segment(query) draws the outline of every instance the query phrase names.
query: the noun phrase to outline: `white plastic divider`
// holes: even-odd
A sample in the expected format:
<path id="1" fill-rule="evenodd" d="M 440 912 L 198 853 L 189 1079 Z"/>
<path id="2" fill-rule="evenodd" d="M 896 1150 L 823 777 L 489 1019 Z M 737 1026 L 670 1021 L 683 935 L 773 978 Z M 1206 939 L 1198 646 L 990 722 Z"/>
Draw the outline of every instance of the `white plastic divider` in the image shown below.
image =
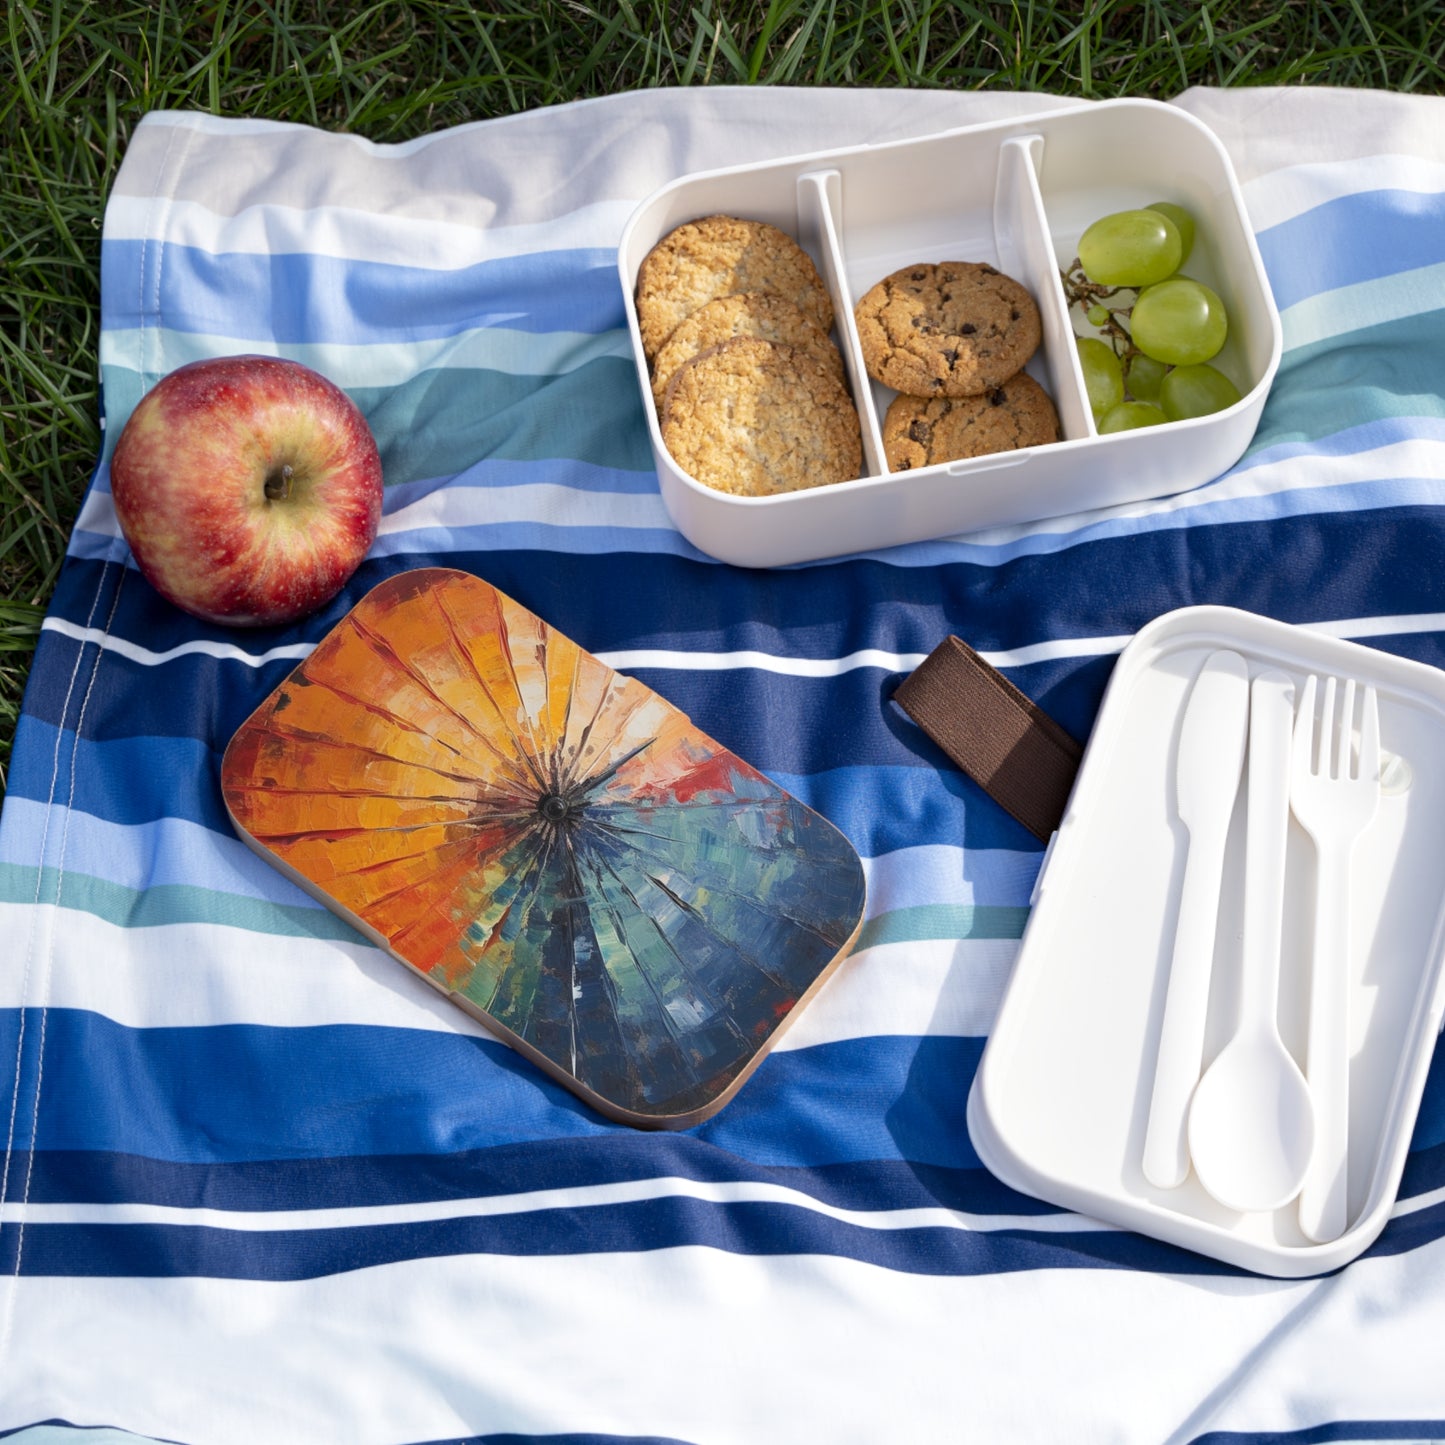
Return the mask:
<path id="1" fill-rule="evenodd" d="M 1030 277 L 1041 320 L 1045 365 L 1064 440 L 1096 436 L 1067 302 L 1038 179 L 1038 168 L 1046 141 L 1040 134 L 1006 137 L 1000 144 L 994 212 L 996 239 L 1002 270 L 1011 275 Z"/>
<path id="2" fill-rule="evenodd" d="M 993 199 L 993 226 L 999 269 L 1028 287 L 1040 311 L 1042 341 L 1035 369 L 1041 368 L 1059 416 L 1062 440 L 1096 436 L 1038 178 L 1038 167 L 1045 141 L 1041 134 L 1005 137 L 999 144 Z M 801 172 L 796 178 L 797 240 L 816 258 L 833 302 L 841 350 L 860 420 L 865 476 L 889 476 L 883 441 L 879 401 L 865 366 L 849 283 L 843 211 L 844 175 L 838 168 Z M 1004 451 L 989 457 L 968 458 L 947 465 L 949 472 L 978 471 L 1018 464 L 1024 456 Z"/>
<path id="3" fill-rule="evenodd" d="M 798 241 L 821 261 L 822 272 L 834 305 L 836 327 L 842 339 L 841 349 L 861 427 L 865 475 L 882 475 L 887 471 L 880 424 L 862 354 L 840 236 L 842 229 L 842 175 L 838 169 L 806 172 L 797 177 Z"/>

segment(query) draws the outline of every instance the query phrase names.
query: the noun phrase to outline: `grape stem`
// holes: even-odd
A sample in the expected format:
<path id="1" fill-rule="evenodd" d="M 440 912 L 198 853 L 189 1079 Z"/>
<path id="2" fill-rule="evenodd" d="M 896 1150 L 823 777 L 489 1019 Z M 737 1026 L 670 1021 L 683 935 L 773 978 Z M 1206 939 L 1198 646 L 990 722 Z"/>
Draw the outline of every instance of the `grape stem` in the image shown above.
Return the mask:
<path id="1" fill-rule="evenodd" d="M 1131 315 L 1137 292 L 1135 288 L 1103 285 L 1089 280 L 1076 256 L 1069 268 L 1060 273 L 1064 291 L 1070 308 L 1077 306 L 1086 315 L 1096 307 L 1106 312 L 1105 320 L 1097 324 L 1097 329 L 1105 337 L 1120 360 L 1125 366 L 1138 351 L 1124 320 Z M 1110 303 L 1121 293 L 1128 293 L 1129 305 L 1116 305 Z"/>

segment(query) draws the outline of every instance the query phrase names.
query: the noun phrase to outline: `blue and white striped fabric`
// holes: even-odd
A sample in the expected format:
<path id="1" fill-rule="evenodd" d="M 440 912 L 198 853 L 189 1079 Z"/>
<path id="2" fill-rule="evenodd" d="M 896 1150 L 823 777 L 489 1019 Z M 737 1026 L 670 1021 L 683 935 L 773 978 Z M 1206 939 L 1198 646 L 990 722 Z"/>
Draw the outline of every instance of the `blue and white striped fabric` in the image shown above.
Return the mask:
<path id="1" fill-rule="evenodd" d="M 1117 650 L 1143 623 L 1182 604 L 1227 603 L 1445 664 L 1445 101 L 1326 91 L 1188 91 L 1178 103 L 1213 126 L 1233 155 L 1285 323 L 1285 358 L 1253 448 L 1227 477 L 1167 501 L 772 572 L 738 571 L 697 554 L 672 528 L 658 498 L 615 269 L 615 241 L 638 199 L 684 171 L 991 120 L 1066 103 L 1049 97 L 726 89 L 632 95 L 470 126 L 392 148 L 297 127 L 158 113 L 136 131 L 104 218 L 101 356 L 109 440 L 146 388 L 183 360 L 242 349 L 315 365 L 357 398 L 380 440 L 388 485 L 382 537 L 344 596 L 302 626 L 244 635 L 203 626 L 162 603 L 128 562 L 100 462 L 34 661 L 0 831 L 0 1429 L 25 1444 L 151 1438 L 195 1445 L 674 1442 L 1301 1442 L 1445 1437 L 1445 1060 L 1433 1071 L 1394 1218 L 1366 1256 L 1324 1280 L 1266 1281 L 1013 1194 L 980 1168 L 964 1123 L 966 1093 L 1021 933 L 1040 848 L 942 759 L 887 699 L 899 679 L 949 631 L 971 641 L 1080 738 L 1086 736 Z M 844 828 L 867 862 L 871 905 L 857 950 L 737 1098 L 708 1124 L 675 1136 L 607 1125 L 256 859 L 229 829 L 217 790 L 221 749 L 243 718 L 365 590 L 397 570 L 430 563 L 472 570 L 680 706 L 702 727 Z"/>

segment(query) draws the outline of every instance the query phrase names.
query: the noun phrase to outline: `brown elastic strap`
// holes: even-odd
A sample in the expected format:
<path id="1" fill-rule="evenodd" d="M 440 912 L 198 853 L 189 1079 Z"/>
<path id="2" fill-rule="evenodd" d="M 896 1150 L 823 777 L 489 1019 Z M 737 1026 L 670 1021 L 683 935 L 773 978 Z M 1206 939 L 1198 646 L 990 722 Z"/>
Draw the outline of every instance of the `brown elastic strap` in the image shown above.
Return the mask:
<path id="1" fill-rule="evenodd" d="M 1047 841 L 1061 819 L 1083 753 L 1080 744 L 975 651 L 955 636 L 949 636 L 898 686 L 893 698 L 967 775 L 1038 838 Z"/>

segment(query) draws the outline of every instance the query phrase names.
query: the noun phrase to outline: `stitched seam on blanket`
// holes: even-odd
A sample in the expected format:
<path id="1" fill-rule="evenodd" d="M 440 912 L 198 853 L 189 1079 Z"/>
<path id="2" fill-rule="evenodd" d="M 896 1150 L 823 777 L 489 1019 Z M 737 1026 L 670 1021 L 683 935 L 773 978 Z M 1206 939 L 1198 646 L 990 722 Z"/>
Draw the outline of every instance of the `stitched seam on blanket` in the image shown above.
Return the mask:
<path id="1" fill-rule="evenodd" d="M 50 822 L 59 781 L 61 754 L 65 738 L 65 723 L 86 648 L 82 646 L 77 652 L 61 709 L 61 727 L 57 729 L 54 755 L 40 842 L 40 871 L 37 877 L 34 906 L 21 981 L 13 1089 L 3 1168 L 0 1172 L 0 1206 L 7 1200 L 21 1090 L 30 980 L 36 954 L 36 940 L 42 925 L 41 896 Z M 16 1261 L 0 1334 L 0 1372 L 8 1349 L 20 1271 L 20 1248 L 24 1223 L 23 1214 L 17 1221 Z M 86 622 L 92 622 L 102 594 L 109 567 L 108 562 L 102 567 Z M 72 745 L 67 795 L 73 798 L 76 748 Z M 35 1139 L 32 1132 L 30 1155 L 33 1161 Z M 98 647 L 96 667 L 104 650 Z M 29 1187 L 29 1172 L 27 1168 L 26 1193 Z M 74 741 L 79 745 L 78 725 Z"/>
<path id="2" fill-rule="evenodd" d="M 74 804 L 77 759 L 84 720 L 95 682 L 106 655 L 104 647 L 98 649 L 75 722 L 75 741 L 72 746 L 65 816 L 58 849 L 53 903 L 49 913 L 49 943 L 39 985 L 40 1022 L 30 1130 L 30 1145 L 20 1206 L 16 1244 L 15 1277 L 18 1285 L 22 1258 L 26 1217 L 35 1159 L 48 1015 L 48 992 L 53 970 L 56 911 L 60 908 L 63 892 L 66 852 Z M 103 631 L 107 636 L 113 624 L 127 571 L 122 564 Z M 8 1346 L 13 1310 L 8 1311 L 0 1341 L 0 1364 Z"/>
<path id="3" fill-rule="evenodd" d="M 116 585 L 75 722 L 67 785 L 66 816 L 57 850 L 53 904 L 47 912 L 48 940 L 37 995 L 40 1017 L 26 1172 L 18 1216 L 14 1267 L 0 1328 L 0 1375 L 4 1368 L 15 1316 L 24 1243 L 25 1215 L 32 1180 L 41 1093 L 48 1008 L 48 984 L 54 969 L 54 911 L 60 906 L 82 728 L 94 684 L 107 652 L 104 643 L 113 627 L 127 571 L 123 547 Z M 42 923 L 39 906 L 44 872 L 44 853 L 59 780 L 61 751 L 65 734 L 64 723 L 86 648 L 79 648 L 66 691 L 45 811 L 36 895 L 36 914 L 28 943 L 21 987 L 13 1094 L 0 1187 L 0 1206 L 6 1202 L 17 1125 L 23 1072 L 25 1028 L 32 966 L 38 951 L 36 945 Z M 157 171 L 155 193 L 161 203 L 155 264 L 154 329 L 158 339 L 157 363 L 163 365 L 161 268 L 165 250 L 164 229 L 174 198 L 174 184 L 195 133 L 188 127 L 174 127 Z M 109 559 L 101 568 L 87 618 L 87 629 L 92 624 L 110 574 Z M 142 301 L 140 322 L 144 334 L 146 318 L 144 302 L 146 249 L 143 245 L 140 261 Z M 172 168 L 171 157 L 179 133 L 186 136 Z M 142 347 L 142 385 L 145 381 L 144 343 Z"/>

